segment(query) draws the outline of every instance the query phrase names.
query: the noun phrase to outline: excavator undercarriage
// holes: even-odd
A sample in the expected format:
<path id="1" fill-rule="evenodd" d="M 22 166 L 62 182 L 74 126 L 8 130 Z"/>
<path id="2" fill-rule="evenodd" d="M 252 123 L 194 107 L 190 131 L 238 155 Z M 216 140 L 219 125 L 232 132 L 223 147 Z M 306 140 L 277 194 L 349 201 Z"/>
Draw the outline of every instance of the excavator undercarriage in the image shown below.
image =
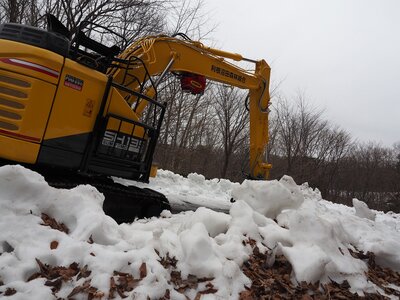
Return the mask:
<path id="1" fill-rule="evenodd" d="M 44 176 L 49 185 L 58 188 L 70 189 L 82 184 L 85 185 L 87 184 L 93 186 L 104 195 L 105 199 L 103 205 L 103 209 L 106 214 L 110 216 L 119 223 L 126 223 L 131 222 L 137 217 L 141 218 L 145 217 L 147 218 L 155 216 L 159 216 L 162 211 L 171 209 L 167 198 L 162 194 L 150 189 L 123 185 L 113 181 L 112 178 L 99 175 L 81 175 L 74 172 L 60 172 L 47 168 L 42 169 L 38 168 L 36 170 Z"/>

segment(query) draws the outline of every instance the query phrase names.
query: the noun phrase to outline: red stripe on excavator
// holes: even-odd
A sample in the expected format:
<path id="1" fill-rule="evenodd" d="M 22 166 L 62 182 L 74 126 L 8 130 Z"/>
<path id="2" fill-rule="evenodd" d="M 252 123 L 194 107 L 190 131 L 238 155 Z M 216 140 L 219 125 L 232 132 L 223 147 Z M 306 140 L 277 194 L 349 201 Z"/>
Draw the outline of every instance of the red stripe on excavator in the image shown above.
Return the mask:
<path id="1" fill-rule="evenodd" d="M 47 67 L 38 64 L 23 60 L 14 58 L 0 58 L 0 62 L 1 61 L 8 64 L 14 65 L 32 70 L 43 73 L 49 76 L 56 78 L 58 78 L 59 74 L 60 73 L 56 71 Z"/>
<path id="2" fill-rule="evenodd" d="M 0 133 L 3 134 L 13 137 L 16 137 L 28 140 L 34 142 L 40 142 L 40 139 L 38 138 L 28 136 L 16 133 L 15 133 L 0 129 Z"/>

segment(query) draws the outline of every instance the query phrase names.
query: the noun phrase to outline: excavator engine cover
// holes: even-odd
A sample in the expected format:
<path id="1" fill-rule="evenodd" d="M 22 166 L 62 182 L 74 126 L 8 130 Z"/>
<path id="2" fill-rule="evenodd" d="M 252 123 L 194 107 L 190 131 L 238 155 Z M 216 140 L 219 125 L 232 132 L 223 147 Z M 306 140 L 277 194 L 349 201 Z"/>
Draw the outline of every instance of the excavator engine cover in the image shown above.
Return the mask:
<path id="1" fill-rule="evenodd" d="M 206 80 L 205 76 L 195 74 L 191 73 L 185 73 L 183 74 L 182 74 L 180 79 L 181 85 L 181 87 L 184 92 L 188 92 L 194 95 L 201 94 L 203 94 L 206 86 Z"/>

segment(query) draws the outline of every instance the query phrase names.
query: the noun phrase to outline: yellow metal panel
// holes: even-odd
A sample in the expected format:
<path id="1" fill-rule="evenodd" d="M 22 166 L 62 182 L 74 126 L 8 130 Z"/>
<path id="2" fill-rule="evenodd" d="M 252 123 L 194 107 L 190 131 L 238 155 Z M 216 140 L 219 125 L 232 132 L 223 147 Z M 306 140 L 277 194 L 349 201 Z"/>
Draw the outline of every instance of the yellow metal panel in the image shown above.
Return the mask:
<path id="1" fill-rule="evenodd" d="M 250 99 L 249 101 L 250 111 L 250 175 L 256 179 L 267 179 L 269 176 L 269 172 L 272 166 L 271 164 L 266 163 L 265 153 L 267 144 L 269 139 L 268 126 L 268 115 L 269 109 L 268 109 L 270 97 L 269 94 L 269 87 L 270 69 L 267 63 L 263 59 L 257 63 L 255 73 L 259 75 L 261 79 L 264 78 L 264 83 L 257 90 L 250 90 Z"/>
<path id="2" fill-rule="evenodd" d="M 158 166 L 157 164 L 152 164 L 150 172 L 150 177 L 154 177 L 153 178 L 157 176 Z"/>
<path id="3" fill-rule="evenodd" d="M 107 127 L 108 130 L 117 131 L 130 135 L 132 134 L 137 137 L 142 138 L 146 138 L 144 135 L 144 128 L 140 126 L 135 126 L 131 123 L 122 121 L 114 118 L 110 118 L 108 122 Z"/>
<path id="4" fill-rule="evenodd" d="M 51 106 L 56 88 L 57 87 L 47 82 L 16 73 L 0 69 L 0 129 L 5 130 L 2 134 L 18 135 L 22 139 L 36 142 L 40 142 L 43 136 Z"/>
<path id="5" fill-rule="evenodd" d="M 107 108 L 106 113 L 112 114 L 135 121 L 139 120 L 135 112 L 131 108 L 127 102 L 122 96 L 116 88 L 112 87 L 110 94 L 109 101 L 108 110 Z M 127 134 L 131 134 L 133 129 L 131 124 L 126 122 L 122 122 L 121 126 L 120 131 Z M 107 125 L 107 129 L 114 130 L 118 130 L 119 126 L 119 121 L 111 118 Z M 134 135 L 142 138 L 144 133 L 143 127 L 135 126 Z"/>
<path id="6" fill-rule="evenodd" d="M 4 136 L 0 134 L 0 157 L 6 159 L 23 163 L 30 163 L 32 164 L 36 162 L 37 157 L 39 150 L 40 145 L 38 144 L 25 141 L 10 137 Z"/>
<path id="7" fill-rule="evenodd" d="M 60 78 L 60 82 L 55 99 L 45 137 L 46 140 L 49 139 L 92 132 L 95 122 L 105 90 L 107 81 L 107 76 L 100 72 L 96 71 L 69 59 L 67 59 Z M 136 115 L 116 88 L 112 87 L 106 105 L 105 114 L 111 113 L 131 120 L 138 120 Z M 125 122 L 122 125 L 121 132 L 130 134 L 133 126 Z M 143 129 L 135 127 L 135 135 L 139 136 L 143 136 Z M 114 119 L 113 123 L 109 129 L 117 130 L 119 125 Z"/>
<path id="8" fill-rule="evenodd" d="M 108 106 L 107 110 L 106 108 L 107 113 L 111 113 L 122 117 L 137 121 L 138 119 L 136 115 L 132 110 L 127 102 L 123 97 L 119 91 L 114 87 L 112 87 L 110 92 L 110 96 Z"/>
<path id="9" fill-rule="evenodd" d="M 44 49 L 17 42 L 1 39 L 0 68 L 5 69 L 12 70 L 15 72 L 37 78 L 47 81 L 54 84 L 57 84 L 59 78 L 59 74 L 63 65 L 64 59 L 61 55 L 55 53 Z"/>
<path id="10" fill-rule="evenodd" d="M 106 75 L 80 64 L 69 59 L 67 59 L 60 78 L 60 82 L 53 106 L 45 137 L 45 139 L 49 139 L 91 132 L 93 128 L 100 106 L 105 89 L 107 80 Z"/>

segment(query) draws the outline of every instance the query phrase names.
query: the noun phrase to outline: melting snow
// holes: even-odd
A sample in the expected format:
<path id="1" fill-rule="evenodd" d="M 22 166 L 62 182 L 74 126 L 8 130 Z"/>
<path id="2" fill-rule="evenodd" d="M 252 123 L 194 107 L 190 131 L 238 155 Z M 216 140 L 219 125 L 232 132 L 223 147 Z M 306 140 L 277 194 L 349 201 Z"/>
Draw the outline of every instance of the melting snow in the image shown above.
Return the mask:
<path id="1" fill-rule="evenodd" d="M 203 296 L 206 299 L 236 299 L 245 286 L 250 286 L 251 282 L 239 269 L 252 252 L 251 247 L 243 242 L 252 237 L 261 251 L 269 251 L 272 259 L 265 263 L 272 264 L 274 255 L 283 254 L 293 266 L 292 282 L 306 281 L 310 282 L 334 280 L 340 282 L 347 280 L 353 293 L 375 292 L 379 289 L 365 278 L 364 272 L 368 269 L 365 262 L 352 256 L 348 249 L 374 252 L 378 263 L 400 272 L 400 216 L 370 210 L 363 202 L 354 198 L 352 208 L 322 200 L 319 192 L 304 185 L 296 185 L 292 178 L 285 176 L 280 181 L 245 181 L 240 184 L 221 179 L 207 180 L 201 175 L 191 174 L 186 178 L 168 171 L 159 171 L 159 175 L 146 186 L 164 193 L 176 209 L 181 210 L 202 206 L 193 211 L 186 211 L 175 215 L 165 210 L 160 218 L 138 220 L 130 224 L 119 225 L 102 212 L 103 196 L 92 186 L 80 186 L 71 190 L 56 189 L 48 186 L 41 176 L 20 166 L 5 166 L 0 168 L 0 285 L 0 293 L 10 289 L 15 289 L 14 299 L 54 299 L 50 286 L 44 285 L 45 279 L 39 278 L 27 281 L 38 269 L 37 259 L 50 266 L 67 266 L 75 262 L 81 267 L 86 266 L 91 272 L 87 278 L 76 279 L 76 284 L 82 284 L 86 279 L 107 297 L 110 290 L 110 278 L 116 275 L 115 271 L 132 274 L 134 278 L 141 278 L 136 287 L 128 294 L 136 299 L 160 299 L 169 288 L 171 299 L 186 299 L 184 295 L 175 290 L 171 285 L 171 270 L 160 262 L 164 258 L 176 258 L 176 269 L 181 272 L 182 279 L 205 278 L 203 283 L 199 283 L 186 291 L 186 295 L 193 299 L 199 291 L 207 289 L 206 283 L 212 284 L 217 292 Z M 42 212 L 68 227 L 69 234 L 42 225 Z M 57 293 L 57 297 L 66 297 L 72 292 L 74 284 L 66 282 Z M 142 270 L 143 264 L 146 268 L 145 277 Z M 133 183 L 117 179 L 126 184 Z"/>

